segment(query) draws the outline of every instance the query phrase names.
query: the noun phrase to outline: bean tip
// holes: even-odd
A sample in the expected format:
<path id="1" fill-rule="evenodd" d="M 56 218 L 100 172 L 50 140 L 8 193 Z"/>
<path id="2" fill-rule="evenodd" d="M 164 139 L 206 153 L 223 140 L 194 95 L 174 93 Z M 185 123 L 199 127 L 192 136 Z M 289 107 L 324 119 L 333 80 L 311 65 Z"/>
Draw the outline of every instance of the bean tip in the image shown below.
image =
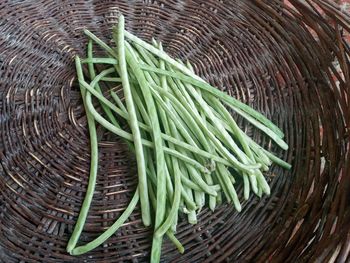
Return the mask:
<path id="1" fill-rule="evenodd" d="M 179 247 L 178 250 L 181 254 L 184 254 L 185 250 L 184 247 Z"/>
<path id="2" fill-rule="evenodd" d="M 242 211 L 242 207 L 240 203 L 235 203 L 234 205 L 237 211 L 237 212 L 241 212 Z"/>

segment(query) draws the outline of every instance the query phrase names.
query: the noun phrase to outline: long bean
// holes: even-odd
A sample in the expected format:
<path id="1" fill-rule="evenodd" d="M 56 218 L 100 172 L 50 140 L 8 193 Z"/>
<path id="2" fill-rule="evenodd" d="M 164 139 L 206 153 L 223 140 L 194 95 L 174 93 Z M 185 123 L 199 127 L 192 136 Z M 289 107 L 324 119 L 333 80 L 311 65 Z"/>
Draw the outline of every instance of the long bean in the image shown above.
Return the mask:
<path id="1" fill-rule="evenodd" d="M 247 105 L 243 103 L 223 92 L 215 88 L 209 84 L 192 77 L 183 74 L 179 72 L 174 73 L 166 70 L 162 70 L 151 66 L 145 65 L 140 66 L 143 70 L 150 71 L 167 76 L 178 79 L 191 84 L 201 89 L 210 93 L 219 98 L 236 109 L 240 109 L 249 115 L 253 117 L 258 120 L 271 130 L 275 134 L 282 139 L 284 135 L 282 131 L 262 114 L 256 111 Z"/>
<path id="2" fill-rule="evenodd" d="M 284 150 L 286 150 L 288 149 L 288 145 L 277 135 L 269 128 L 265 126 L 261 123 L 247 114 L 247 113 L 238 108 L 232 107 L 232 105 L 228 103 L 226 104 L 229 106 L 240 115 L 250 122 L 253 125 L 259 129 L 267 135 L 280 147 Z"/>
<path id="3" fill-rule="evenodd" d="M 70 254 L 79 255 L 87 252 L 101 244 L 115 232 L 128 218 L 140 201 L 142 220 L 146 226 L 151 224 L 151 211 L 154 211 L 151 263 L 159 263 L 163 236 L 167 235 L 182 254 L 185 249 L 175 235 L 179 212 L 186 213 L 189 224 L 197 224 L 197 216 L 208 198 L 209 207 L 213 212 L 217 205 L 221 204 L 223 196 L 240 212 L 242 208 L 235 189 L 237 175 L 243 178 L 243 197 L 249 199 L 250 190 L 260 197 L 263 193 L 269 195 L 271 191 L 268 183 L 262 172 L 267 171 L 273 162 L 289 169 L 290 165 L 259 145 L 239 127 L 229 111 L 232 110 L 264 133 L 283 150 L 288 149 L 283 132 L 262 114 L 209 84 L 195 73 L 191 64 L 174 59 L 164 52 L 161 44 L 152 39 L 153 46 L 124 30 L 125 22 L 121 14 L 117 27 L 113 27 L 113 37 L 116 48 L 110 46 L 88 30 L 83 30 L 89 39 L 86 59 L 76 58 L 77 75 L 87 116 L 91 140 L 91 161 L 90 176 L 86 196 L 67 250 Z M 138 186 L 133 198 L 127 208 L 111 227 L 94 240 L 80 247 L 76 245 L 83 228 L 94 190 L 90 184 L 96 183 L 97 165 L 97 141 L 95 121 L 111 132 L 123 138 L 136 157 L 138 174 Z M 108 53 L 102 57 L 94 57 L 91 50 L 94 42 Z M 96 109 L 92 102 L 92 96 L 96 97 L 107 117 L 103 117 Z M 87 83 L 83 76 L 82 64 L 87 64 L 91 82 Z M 119 122 L 118 116 L 130 126 L 130 131 L 123 129 Z M 103 64 L 100 72 L 96 75 L 95 68 L 96 64 Z M 102 85 L 107 86 L 106 90 L 102 91 Z M 104 96 L 108 92 L 110 97 Z"/>
<path id="4" fill-rule="evenodd" d="M 191 103 L 191 105 L 193 109 L 197 109 L 196 108 L 193 101 L 191 100 L 190 96 L 186 90 L 185 86 L 189 85 L 191 85 L 187 83 L 183 84 L 180 80 L 176 80 L 182 88 L 182 93 L 186 96 L 188 101 L 193 103 Z M 215 210 L 216 204 L 216 198 L 213 196 L 209 196 L 209 208 L 213 211 Z M 213 183 L 212 175 L 206 174 L 204 175 L 206 182 L 210 185 L 214 184 Z M 201 110 L 200 108 L 200 114 L 203 120 L 203 124 L 207 127 L 206 123 L 207 125 L 206 115 L 202 108 Z M 187 59 L 186 65 L 189 70 L 193 73 L 194 73 L 193 67 L 192 66 Z M 215 154 L 215 147 L 208 147 L 210 148 L 206 150 L 210 152 L 210 153 Z M 200 97 L 201 95 L 201 90 L 197 88 L 196 90 L 198 93 Z M 215 169 L 214 170 L 216 169 L 216 164 L 217 163 L 213 162 L 213 165 L 215 165 Z"/>
<path id="5" fill-rule="evenodd" d="M 233 134 L 235 134 L 235 135 L 239 141 L 248 157 L 248 158 L 253 159 L 253 154 L 248 144 L 248 143 L 243 135 L 243 131 L 239 128 L 237 124 L 234 120 L 231 115 L 227 110 L 220 102 L 217 98 L 213 97 L 210 93 L 210 95 L 206 97 L 218 111 L 222 114 L 222 118 L 227 121 L 227 122 L 230 126 L 232 129 Z"/>
<path id="6" fill-rule="evenodd" d="M 187 207 L 187 210 L 185 207 L 184 212 L 185 213 L 186 213 L 188 218 L 188 222 L 191 224 L 196 224 L 197 222 L 197 218 L 196 213 L 194 209 L 192 210 L 191 208 Z M 192 190 L 184 186 L 184 190 L 187 194 L 188 198 L 192 201 L 193 201 L 193 197 Z M 181 172 L 185 177 L 189 178 L 187 169 L 186 168 L 183 164 L 180 164 L 180 168 Z"/>
<path id="7" fill-rule="evenodd" d="M 231 180 L 230 182 L 229 175 L 227 170 L 228 169 L 223 166 L 224 165 L 218 164 L 218 175 L 221 175 L 222 177 L 223 183 L 226 185 L 228 193 L 237 211 L 240 212 L 242 208 L 241 207 L 237 194 L 233 186 Z"/>
<path id="8" fill-rule="evenodd" d="M 151 66 L 142 65 L 142 69 L 155 72 L 161 74 L 167 75 L 172 77 L 177 78 L 192 84 L 215 95 L 236 109 L 240 109 L 253 117 L 258 120 L 266 126 L 270 128 L 275 134 L 281 138 L 285 137 L 284 136 L 283 132 L 274 124 L 263 115 L 245 104 L 206 83 L 199 77 L 186 67 L 180 63 L 168 56 L 165 52 L 161 51 L 132 34 L 126 31 L 125 36 L 139 45 L 143 47 L 149 51 L 153 54 L 163 59 L 167 62 L 180 70 L 186 74 L 176 73 L 172 73 L 168 71 L 155 68 Z M 104 42 L 89 31 L 86 28 L 83 32 L 96 42 L 102 47 L 109 53 L 116 58 L 115 52 L 110 48 Z M 184 75 L 187 74 L 188 76 Z"/>
<path id="9" fill-rule="evenodd" d="M 277 156 L 270 152 L 260 146 L 247 135 L 244 133 L 242 133 L 242 134 L 248 142 L 252 150 L 256 152 L 260 152 L 259 154 L 260 162 L 263 161 L 269 166 L 271 161 L 284 168 L 288 170 L 290 170 L 292 166 L 288 163 L 277 157 Z M 232 130 L 229 125 L 225 125 L 225 128 L 230 131 L 232 132 Z M 212 125 L 209 129 L 211 130 L 215 129 Z"/>
<path id="10" fill-rule="evenodd" d="M 197 86 L 213 94 L 221 99 L 235 111 L 269 136 L 279 145 L 282 149 L 287 150 L 289 146 L 280 138 L 283 138 L 283 134 L 274 124 L 261 114 L 255 111 L 251 108 L 243 103 L 237 100 L 223 92 L 219 91 L 208 84 L 204 83 L 192 78 L 185 75 L 181 75 L 181 73 L 176 73 L 165 70 L 155 68 L 155 67 L 145 65 L 141 65 L 141 68 L 145 70 L 154 72 L 165 75 L 182 80 Z M 263 122 L 266 126 L 262 125 Z"/>
<path id="11" fill-rule="evenodd" d="M 263 161 L 265 161 L 269 166 L 271 161 L 284 168 L 288 170 L 290 170 L 292 166 L 288 163 L 277 157 L 277 156 L 258 145 L 258 144 L 247 135 L 244 133 L 242 133 L 242 134 L 248 142 L 250 147 L 256 152 L 256 151 L 260 151 L 260 155 L 259 153 L 260 158 L 260 162 Z M 208 129 L 212 131 L 216 129 L 213 126 L 209 125 Z M 225 128 L 230 131 L 232 132 L 232 129 L 228 126 L 230 125 L 225 125 Z"/>
<path id="12" fill-rule="evenodd" d="M 177 114 L 172 108 L 167 105 L 159 95 L 159 94 L 152 89 L 151 90 L 152 92 L 154 97 L 157 102 L 162 108 L 162 109 L 166 111 L 169 117 L 176 127 L 179 132 L 183 137 L 185 141 L 186 141 L 191 145 L 195 147 L 198 147 L 198 145 L 191 136 L 189 132 L 182 123 L 177 116 Z M 186 119 L 191 119 L 189 118 L 188 118 Z"/>
<path id="13" fill-rule="evenodd" d="M 192 167 L 188 167 L 190 173 L 192 174 L 193 178 L 200 187 L 205 191 L 209 193 L 210 191 L 211 195 L 216 196 L 216 192 L 215 191 L 211 191 L 208 186 L 196 172 L 196 171 L 191 170 L 193 169 Z M 151 90 L 153 93 L 154 97 L 158 99 L 158 102 L 162 102 L 163 101 L 159 98 L 157 93 L 153 92 L 154 90 L 151 87 Z M 168 108 L 167 107 L 164 102 L 164 104 L 160 104 L 164 106 L 164 108 Z"/>
<path id="14" fill-rule="evenodd" d="M 163 133 L 161 133 L 161 137 L 165 140 L 166 140 L 170 142 L 181 147 L 194 153 L 202 156 L 206 158 L 212 159 L 216 161 L 224 164 L 228 166 L 231 166 L 230 162 L 216 155 L 213 155 L 199 148 L 194 147 L 182 141 L 180 141 L 173 137 Z M 99 93 L 90 86 L 87 82 L 81 80 L 80 84 L 92 94 L 105 104 L 113 111 L 127 120 L 129 120 L 129 115 L 124 113 L 121 109 L 118 108 L 112 103 Z M 138 122 L 139 127 L 148 131 L 151 131 L 152 129 L 144 123 Z M 125 131 L 121 131 L 122 133 L 117 135 L 124 137 L 125 137 Z M 122 135 L 121 135 L 123 132 L 124 136 Z"/>
<path id="15" fill-rule="evenodd" d="M 222 174 L 221 176 L 220 172 L 218 168 L 216 172 L 215 171 L 216 178 L 221 186 L 222 186 L 222 189 L 228 203 L 232 203 L 231 196 L 228 191 L 227 187 L 222 178 Z"/>
<path id="16" fill-rule="evenodd" d="M 98 122 L 107 129 L 119 136 L 129 141 L 134 140 L 131 134 L 121 129 L 117 126 L 110 123 L 99 114 L 95 109 L 91 102 L 86 104 L 88 109 L 94 117 L 97 122 Z M 165 147 L 164 150 L 165 153 L 170 154 L 192 165 L 198 169 L 205 173 L 209 172 L 207 168 L 206 168 L 196 161 L 174 150 Z M 82 87 L 90 91 L 96 92 L 92 87 L 83 80 L 79 80 Z M 143 145 L 151 148 L 155 147 L 153 143 L 144 139 L 141 139 Z M 194 149 L 185 143 L 180 142 L 181 146 L 187 149 Z M 78 63 L 81 71 L 81 66 L 80 61 Z M 178 140 L 173 140 L 174 143 L 178 142 Z M 173 138 L 170 135 L 169 138 Z M 99 93 L 94 93 L 99 95 Z"/>
<path id="17" fill-rule="evenodd" d="M 128 114 L 127 110 L 122 101 L 117 94 L 113 91 L 111 91 L 111 96 L 120 109 L 126 114 Z"/>
<path id="18" fill-rule="evenodd" d="M 121 78 L 115 77 L 105 77 L 101 79 L 102 81 L 111 82 L 121 83 Z"/>
<path id="19" fill-rule="evenodd" d="M 77 243 L 83 229 L 90 206 L 92 200 L 96 182 L 98 164 L 98 149 L 96 131 L 95 122 L 90 112 L 87 108 L 85 98 L 86 90 L 82 87 L 80 87 L 81 92 L 86 113 L 87 117 L 89 134 L 90 134 L 91 161 L 90 164 L 90 172 L 87 190 L 85 196 L 81 209 L 72 234 L 68 242 L 67 247 L 67 252 L 71 253 Z M 80 65 L 80 61 L 79 57 L 75 57 L 75 61 L 78 78 L 79 80 L 83 80 L 83 74 Z"/>
<path id="20" fill-rule="evenodd" d="M 129 141 L 132 141 L 133 139 L 131 134 L 113 125 L 104 118 L 95 110 L 95 109 L 91 102 L 90 104 L 87 104 L 88 108 L 91 112 L 97 122 L 99 123 L 108 130 L 121 137 Z M 193 159 L 190 158 L 182 154 L 175 150 L 169 149 L 171 148 L 164 147 L 164 152 L 184 161 L 184 162 L 189 164 L 195 167 L 204 173 L 209 173 L 208 169 Z M 145 139 L 141 139 L 142 144 L 145 146 L 150 148 L 154 148 L 154 144 L 151 142 Z"/>
<path id="21" fill-rule="evenodd" d="M 175 138 L 180 139 L 180 135 L 177 128 L 181 127 L 181 123 L 180 122 L 180 126 L 175 126 L 176 119 L 177 118 L 173 119 L 175 122 L 170 122 L 170 125 L 171 133 Z M 197 223 L 197 220 L 195 211 L 189 207 L 188 215 L 188 219 L 189 223 L 193 224 Z M 189 190 L 186 186 L 181 190 L 184 196 L 191 199 L 187 201 L 193 201 L 192 192 L 190 188 Z M 184 167 L 180 167 L 180 170 L 183 175 L 182 178 L 187 180 L 188 182 L 188 176 L 187 171 Z M 165 104 L 165 108 L 163 103 L 163 107 L 168 110 L 168 114 L 171 111 L 170 106 L 171 108 L 169 99 L 166 99 Z M 185 154 L 185 153 L 182 148 L 178 150 L 182 153 Z M 165 90 L 166 92 L 167 90 L 167 85 Z M 163 81 L 167 81 L 164 78 Z M 187 193 L 187 195 L 184 194 Z"/>
<path id="22" fill-rule="evenodd" d="M 147 125 L 150 125 L 150 120 L 147 112 L 143 105 L 143 104 L 136 91 L 135 88 L 132 88 L 132 93 L 135 100 L 136 105 L 141 118 L 143 118 L 143 119 Z M 174 190 L 168 169 L 166 169 L 166 185 L 167 193 L 169 197 L 169 200 L 172 200 L 174 194 Z M 167 155 L 165 157 L 166 163 L 170 170 L 172 169 L 170 157 L 171 156 Z M 147 149 L 148 153 L 148 155 L 152 155 L 149 149 Z M 154 176 L 155 186 L 156 184 L 156 176 Z M 153 167 L 153 162 L 149 164 Z M 145 137 L 145 136 L 146 135 L 142 136 Z"/>
<path id="23" fill-rule="evenodd" d="M 166 233 L 169 239 L 174 243 L 178 250 L 181 254 L 184 253 L 184 247 L 182 245 L 176 238 L 172 232 L 168 230 Z M 156 207 L 156 200 L 154 192 L 151 186 L 149 189 L 151 202 L 154 209 L 155 211 Z"/>
<path id="24" fill-rule="evenodd" d="M 195 117 L 198 123 L 201 127 L 203 131 L 212 141 L 215 145 L 217 147 L 221 150 L 223 155 L 231 161 L 231 162 L 237 169 L 248 172 L 251 172 L 250 169 L 255 169 L 260 167 L 260 165 L 250 164 L 243 164 L 240 162 L 231 154 L 229 152 L 214 136 L 205 126 L 201 118 L 198 118 L 192 111 L 193 115 L 191 116 Z M 154 87 L 157 91 L 158 92 L 163 94 L 163 95 L 168 97 L 181 111 L 181 113 L 186 114 L 187 111 L 183 109 L 187 105 L 183 105 L 171 94 L 170 93 L 158 88 L 158 87 L 154 86 Z"/>
<path id="25" fill-rule="evenodd" d="M 96 75 L 93 64 L 89 63 L 88 65 L 90 76 L 93 80 L 91 81 L 90 86 L 94 89 L 100 94 L 102 95 L 102 91 L 98 83 L 103 77 L 115 71 L 115 69 L 114 68 L 110 68 L 102 71 L 96 76 Z M 101 102 L 100 103 L 102 107 L 107 116 L 115 126 L 117 122 L 111 110 L 108 106 Z M 92 57 L 92 43 L 90 39 L 88 49 L 88 57 Z"/>
<path id="26" fill-rule="evenodd" d="M 184 137 L 188 143 L 193 145 L 197 147 L 197 145 L 193 138 L 189 135 L 187 130 L 185 129 L 185 125 L 183 125 L 179 118 L 175 117 L 176 113 L 172 111 L 169 103 L 165 103 L 159 98 L 158 94 L 153 94 L 154 97 L 161 106 L 163 106 L 158 109 L 166 134 L 170 134 L 175 135 L 171 133 L 164 109 L 167 112 L 170 118 L 175 124 L 176 127 Z M 146 60 L 150 64 L 153 66 L 156 64 L 160 64 L 159 65 L 161 69 L 165 69 L 165 64 L 163 60 L 158 63 L 156 59 L 152 55 L 148 54 L 146 50 L 136 44 L 137 49 L 140 53 Z M 160 82 L 155 74 L 149 76 L 148 72 L 145 72 L 145 75 L 149 82 L 154 85 Z M 161 76 L 161 86 L 166 92 L 168 89 L 167 81 L 165 76 Z M 158 47 L 162 51 L 162 46 L 153 39 L 154 45 Z M 198 135 L 198 129 L 196 133 Z M 206 150 L 208 149 L 203 149 Z"/>
<path id="27" fill-rule="evenodd" d="M 171 187 L 173 189 L 172 184 L 172 182 L 170 178 L 169 170 L 171 170 L 174 174 L 173 165 L 173 159 L 177 161 L 177 159 L 172 158 L 168 155 L 165 155 L 165 162 L 166 170 L 169 172 L 166 172 L 166 181 L 167 189 Z M 170 134 L 169 126 L 168 124 L 168 120 L 164 111 L 159 107 L 155 104 L 156 107 L 158 111 L 160 118 L 160 122 L 162 123 L 164 130 L 166 134 Z M 158 77 L 155 73 L 151 72 L 144 72 L 146 77 L 147 81 L 153 84 L 157 84 L 160 85 L 160 81 Z M 138 53 L 133 49 L 133 53 L 138 62 L 142 61 Z M 169 143 L 168 146 L 170 149 L 174 149 L 172 143 Z M 173 191 L 172 192 L 169 196 L 170 200 L 172 200 L 173 196 Z M 145 123 L 148 125 L 151 126 L 151 122 L 149 121 Z M 140 108 L 142 108 L 142 105 L 140 101 L 140 98 L 138 98 L 140 104 Z M 178 190 L 179 197 L 180 199 L 180 190 Z M 154 65 L 152 61 L 148 61 L 153 65 Z M 135 95 L 137 94 L 136 90 L 134 90 Z M 149 116 L 147 116 L 148 118 L 146 119 L 150 120 Z"/>
<path id="28" fill-rule="evenodd" d="M 132 141 L 133 140 L 131 135 L 125 131 L 111 125 L 106 124 L 109 123 L 101 116 L 97 112 L 91 103 L 90 107 L 97 121 L 108 129 L 125 139 Z M 223 159 L 216 156 L 211 156 L 206 152 L 185 143 L 177 140 L 167 135 L 163 135 L 167 140 L 175 144 L 177 144 L 184 148 L 195 152 L 196 153 L 203 155 L 207 157 L 212 158 L 227 164 L 228 162 Z M 187 157 L 180 154 L 179 153 L 168 148 L 163 149 L 168 153 L 183 159 L 202 170 L 204 173 L 209 171 L 204 167 L 194 160 L 191 160 Z M 104 102 L 105 98 L 95 91 L 89 84 L 84 81 L 81 81 L 80 84 L 86 89 L 95 95 L 99 98 Z M 142 143 L 146 146 L 153 147 L 152 143 L 146 140 L 142 139 Z M 142 125 L 146 130 L 150 130 L 150 128 L 144 124 Z M 123 112 L 119 108 L 118 111 Z M 114 109 L 116 108 L 112 103 Z M 111 103 L 108 100 L 106 101 Z"/>
<path id="29" fill-rule="evenodd" d="M 149 226 L 151 223 L 150 207 L 148 194 L 146 174 L 146 168 L 144 156 L 143 146 L 142 146 L 140 130 L 138 124 L 135 108 L 132 96 L 129 82 L 127 66 L 126 61 L 126 55 L 124 43 L 124 16 L 120 14 L 118 22 L 118 30 L 113 32 L 113 37 L 117 44 L 119 68 L 121 75 L 122 82 L 125 99 L 126 104 L 129 115 L 129 124 L 132 132 L 137 164 L 138 175 L 140 196 L 142 220 L 145 226 Z"/>
<path id="30" fill-rule="evenodd" d="M 125 32 L 125 36 L 129 39 L 140 45 L 155 55 L 161 58 L 168 63 L 172 65 L 196 81 L 199 82 L 205 83 L 204 80 L 199 77 L 195 74 L 189 69 L 185 66 L 173 59 L 168 55 L 164 52 L 157 49 L 152 46 L 136 36 L 128 32 Z M 280 129 L 264 116 L 243 103 L 237 100 L 232 97 L 227 95 L 230 99 L 228 100 L 231 101 L 235 107 L 238 107 L 245 111 L 249 114 L 258 119 L 268 127 L 270 127 L 279 137 L 283 138 L 284 134 Z M 214 88 L 214 90 L 218 90 Z"/>
<path id="31" fill-rule="evenodd" d="M 190 114 L 187 110 L 186 112 L 183 112 L 182 116 L 191 129 L 196 135 L 196 136 L 203 147 L 203 149 L 209 152 L 211 152 L 211 146 L 210 146 L 208 141 L 205 137 L 202 131 Z M 178 96 L 178 100 L 181 95 L 179 95 L 180 92 L 172 79 L 169 79 L 169 83 L 173 88 L 173 92 Z M 195 107 L 191 106 L 194 104 L 189 103 L 190 99 L 188 97 L 188 103 L 187 107 L 183 107 L 188 109 L 190 106 L 192 111 L 191 113 L 194 112 L 198 117 L 198 112 Z M 181 83 L 179 86 L 181 91 L 182 90 Z M 170 99 L 166 97 L 168 100 Z M 187 96 L 189 96 L 188 93 Z"/>
<path id="32" fill-rule="evenodd" d="M 217 118 L 211 110 L 210 108 L 205 101 L 191 85 L 187 85 L 187 89 L 188 89 L 190 93 L 203 109 L 205 113 L 208 117 L 213 123 L 213 124 L 224 139 L 224 140 L 231 149 L 238 157 L 244 164 L 249 164 L 252 160 L 243 152 L 241 150 L 234 141 L 223 126 L 221 121 Z M 213 101 L 216 102 L 215 98 Z M 217 106 L 216 104 L 213 105 Z M 227 113 L 226 116 L 224 117 L 227 117 Z M 251 157 L 253 157 L 252 154 Z"/>
<path id="33" fill-rule="evenodd" d="M 249 179 L 247 174 L 243 174 L 244 191 L 244 199 L 247 200 L 249 199 L 249 195 L 250 189 Z"/>
<path id="34" fill-rule="evenodd" d="M 250 183 L 253 193 L 257 194 L 258 192 L 258 185 L 256 175 L 254 172 L 253 174 L 249 174 L 247 175 L 249 179 Z"/>
<path id="35" fill-rule="evenodd" d="M 157 229 L 163 222 L 165 214 L 165 198 L 166 194 L 165 190 L 166 184 L 164 167 L 165 163 L 163 145 L 158 119 L 158 115 L 156 109 L 151 93 L 149 89 L 149 85 L 140 67 L 135 59 L 132 55 L 132 49 L 128 46 L 126 41 L 126 59 L 133 73 L 138 81 L 143 95 L 145 99 L 151 121 L 152 127 L 152 133 L 155 147 L 157 174 L 157 203 L 156 210 L 155 223 L 154 228 Z M 152 242 L 151 261 L 154 262 L 160 262 L 160 253 L 162 241 L 162 238 L 158 237 L 154 237 Z"/>
<path id="36" fill-rule="evenodd" d="M 288 163 L 279 158 L 270 152 L 266 151 L 268 150 L 263 149 L 263 151 L 273 162 L 286 169 L 290 170 L 292 166 Z"/>
<path id="37" fill-rule="evenodd" d="M 141 56 L 143 57 L 146 64 L 153 66 L 160 67 L 160 61 L 164 61 L 163 59 L 159 59 L 159 62 L 153 55 L 153 54 L 148 52 L 148 50 L 144 49 L 144 47 L 136 43 L 132 42 L 133 46 L 137 49 Z M 159 44 L 161 44 L 162 43 L 158 43 L 153 39 L 152 41 L 155 48 L 159 49 Z"/>
<path id="38" fill-rule="evenodd" d="M 135 208 L 139 200 L 139 189 L 137 188 L 133 197 L 131 201 L 125 210 L 115 223 L 111 226 L 102 234 L 97 238 L 90 242 L 85 245 L 74 248 L 71 253 L 73 255 L 80 255 L 85 253 L 97 247 L 103 243 L 117 231 L 128 218 L 131 214 Z"/>
<path id="39" fill-rule="evenodd" d="M 166 219 L 156 232 L 155 235 L 162 236 L 167 230 L 171 228 L 171 227 L 177 219 L 177 213 L 179 209 L 180 202 L 181 196 L 181 188 L 182 190 L 181 177 L 182 177 L 180 171 L 178 161 L 176 158 L 172 158 L 172 163 L 174 178 L 174 184 L 175 188 L 174 192 L 173 201 L 170 211 Z M 161 118 L 163 118 L 163 122 L 167 133 L 171 135 L 171 130 L 168 122 L 167 121 L 167 117 L 164 111 L 160 111 L 162 114 Z M 165 76 L 162 76 L 160 81 L 163 89 L 167 91 L 167 84 Z M 160 60 L 160 68 L 165 69 L 164 61 Z M 172 144 L 170 144 L 169 147 L 175 150 L 175 146 Z M 162 47 L 160 43 L 159 48 L 162 51 Z"/>
<path id="40" fill-rule="evenodd" d="M 118 57 L 117 53 L 104 42 L 94 34 L 93 33 L 86 29 L 83 30 L 83 31 L 85 35 L 86 35 L 91 39 L 94 41 L 104 49 L 112 56 L 115 58 L 119 58 Z"/>

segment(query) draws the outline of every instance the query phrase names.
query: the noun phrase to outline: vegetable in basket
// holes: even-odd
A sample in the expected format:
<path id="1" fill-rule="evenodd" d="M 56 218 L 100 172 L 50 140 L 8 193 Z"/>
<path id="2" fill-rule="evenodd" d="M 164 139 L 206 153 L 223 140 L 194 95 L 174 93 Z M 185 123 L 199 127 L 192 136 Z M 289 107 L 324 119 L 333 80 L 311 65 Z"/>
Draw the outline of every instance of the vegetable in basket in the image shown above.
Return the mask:
<path id="1" fill-rule="evenodd" d="M 147 43 L 124 29 L 124 17 L 120 15 L 117 27 L 113 28 L 113 37 L 116 47 L 109 46 L 88 30 L 83 30 L 89 38 L 87 58 L 82 60 L 78 57 L 75 58 L 77 74 L 88 122 L 90 136 L 91 158 L 90 174 L 86 196 L 73 232 L 66 250 L 73 255 L 83 254 L 99 246 L 118 230 L 134 210 L 139 201 L 141 206 L 142 221 L 145 226 L 153 225 L 154 230 L 151 254 L 151 262 L 159 262 L 164 234 L 173 242 L 180 252 L 184 253 L 184 248 L 175 237 L 179 213 L 187 214 L 188 222 L 194 225 L 197 221 L 197 213 L 206 205 L 214 211 L 224 195 L 228 203 L 232 203 L 238 212 L 242 210 L 236 186 L 240 180 L 243 184 L 244 198 L 248 199 L 251 191 L 259 197 L 270 194 L 270 188 L 263 174 L 274 163 L 290 170 L 290 165 L 259 145 L 240 128 L 228 110 L 232 110 L 264 133 L 282 149 L 287 150 L 288 146 L 283 139 L 283 132 L 267 118 L 250 107 L 207 83 L 194 72 L 190 63 L 175 60 L 162 50 L 162 44 L 153 40 L 153 44 Z M 116 222 L 96 239 L 82 246 L 77 246 L 90 207 L 96 181 L 98 161 L 98 154 L 95 121 L 111 132 L 127 140 L 130 150 L 135 153 L 138 176 L 138 187 L 129 205 Z M 123 91 L 123 99 L 112 90 L 103 90 L 110 83 L 119 83 Z M 92 50 L 94 42 L 106 51 L 106 57 L 94 57 Z M 99 113 L 91 101 L 97 98 L 105 114 Z M 95 68 L 102 65 L 105 69 L 96 74 Z M 88 74 L 84 77 L 83 70 L 85 64 L 88 68 Z M 127 125 L 131 130 L 122 129 Z M 109 100 L 106 95 L 109 91 Z"/>

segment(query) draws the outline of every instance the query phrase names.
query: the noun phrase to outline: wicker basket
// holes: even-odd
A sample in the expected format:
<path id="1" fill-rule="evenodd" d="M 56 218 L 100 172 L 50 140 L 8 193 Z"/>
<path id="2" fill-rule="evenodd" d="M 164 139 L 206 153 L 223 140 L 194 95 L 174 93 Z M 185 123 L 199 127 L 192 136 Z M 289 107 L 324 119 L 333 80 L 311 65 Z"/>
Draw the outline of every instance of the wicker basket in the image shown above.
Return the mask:
<path id="1" fill-rule="evenodd" d="M 187 249 L 181 256 L 169 241 L 164 241 L 162 262 L 350 262 L 350 135 L 350 45 L 345 41 L 350 28 L 350 17 L 332 0 L 290 0 L 288 4 L 275 0 L 229 0 L 185 1 L 171 0 L 115 1 L 111 0 L 91 1 L 76 0 L 0 1 L 0 262 L 146 262 L 149 256 L 152 231 L 141 224 L 139 208 L 134 212 L 126 224 L 102 246 L 85 255 L 74 257 L 67 254 L 65 248 L 78 214 L 87 185 L 89 161 L 88 132 L 81 100 L 75 81 L 74 54 L 84 55 L 86 40 L 81 30 L 86 27 L 106 40 L 120 13 L 125 15 L 127 29 L 148 41 L 153 36 L 164 43 L 166 50 L 175 57 L 189 60 L 195 64 L 196 72 L 210 82 L 262 112 L 284 129 L 291 150 L 277 153 L 294 166 L 290 172 L 274 166 L 268 174 L 272 190 L 271 196 L 260 200 L 254 197 L 243 204 L 243 211 L 238 213 L 229 205 L 223 205 L 212 214 L 207 208 L 200 213 L 198 225 L 190 226 L 183 220 L 176 235 Z M 113 223 L 127 205 L 136 186 L 135 161 L 123 141 L 100 129 L 100 164 L 96 191 L 81 243 L 91 240 Z M 269 141 L 256 130 L 248 128 L 254 139 L 266 145 Z"/>

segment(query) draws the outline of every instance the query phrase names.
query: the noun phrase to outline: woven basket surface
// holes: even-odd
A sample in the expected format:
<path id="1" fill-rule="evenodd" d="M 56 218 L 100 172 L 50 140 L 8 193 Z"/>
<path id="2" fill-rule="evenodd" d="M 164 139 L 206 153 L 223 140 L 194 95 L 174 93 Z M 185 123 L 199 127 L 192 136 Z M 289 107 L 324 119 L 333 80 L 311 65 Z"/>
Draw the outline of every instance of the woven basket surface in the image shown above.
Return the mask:
<path id="1" fill-rule="evenodd" d="M 350 48 L 346 40 L 350 27 L 350 16 L 332 0 L 291 0 L 287 3 L 275 0 L 222 0 L 192 1 L 166 0 L 120 1 L 106 0 L 96 1 L 70 0 L 60 1 L 46 0 L 12 1 L 2 0 L 0 7 L 0 262 L 148 262 L 153 230 L 142 226 L 139 207 L 118 232 L 101 246 L 90 253 L 76 257 L 66 254 L 65 247 L 72 231 L 86 191 L 90 159 L 88 134 L 85 115 L 75 77 L 73 58 L 76 53 L 84 57 L 87 40 L 81 30 L 87 28 L 109 43 L 112 29 L 120 13 L 125 14 L 127 30 L 148 41 L 153 37 L 163 42 L 166 51 L 174 57 L 188 59 L 194 64 L 196 72 L 209 82 L 255 108 L 272 120 L 285 132 L 290 149 L 286 152 L 273 148 L 279 156 L 293 165 L 292 170 L 287 171 L 275 166 L 267 173 L 272 190 L 271 196 L 260 199 L 252 196 L 247 202 L 243 202 L 243 212 L 237 213 L 231 205 L 223 204 L 213 213 L 206 209 L 201 210 L 198 225 L 192 226 L 182 219 L 176 234 L 187 250 L 181 256 L 169 241 L 165 240 L 162 251 L 162 262 L 350 262 L 350 145 L 349 141 L 350 117 Z M 95 194 L 80 244 L 91 241 L 115 221 L 129 202 L 137 184 L 134 158 L 123 141 L 98 127 L 99 145 L 99 169 Z M 268 139 L 248 125 L 246 131 L 265 147 L 269 144 Z M 239 125 L 246 127 L 246 123 L 238 118 Z M 241 198 L 243 189 L 237 188 Z"/>

